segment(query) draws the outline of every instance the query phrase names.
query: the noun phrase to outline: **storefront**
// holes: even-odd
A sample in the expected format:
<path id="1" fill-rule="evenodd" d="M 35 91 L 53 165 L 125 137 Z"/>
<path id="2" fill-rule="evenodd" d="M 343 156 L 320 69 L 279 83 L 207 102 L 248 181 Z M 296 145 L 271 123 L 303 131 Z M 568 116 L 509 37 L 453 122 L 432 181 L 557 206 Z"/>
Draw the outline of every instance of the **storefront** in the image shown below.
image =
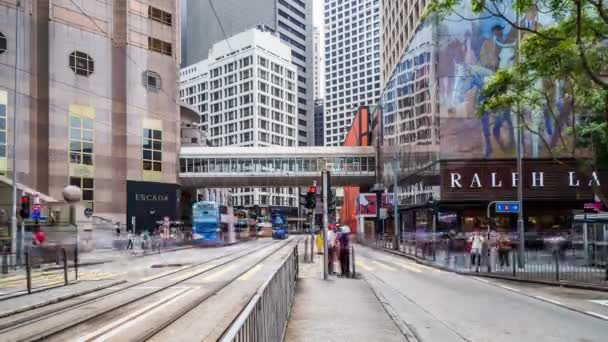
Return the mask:
<path id="1" fill-rule="evenodd" d="M 162 221 L 166 216 L 171 221 L 181 220 L 178 216 L 178 211 L 181 193 L 179 186 L 175 184 L 149 182 L 131 181 L 127 181 L 127 217 L 128 229 L 137 232 L 141 232 L 145 230 L 153 231 L 157 226 L 157 221 Z"/>
<path id="2" fill-rule="evenodd" d="M 476 230 L 484 230 L 488 228 L 487 208 L 491 201 L 517 201 L 517 187 L 520 179 L 517 173 L 515 160 L 464 160 L 462 161 L 440 161 L 439 166 L 437 212 L 436 231 L 440 234 L 451 234 L 463 235 Z M 603 175 L 594 172 L 584 175 L 578 172 L 573 160 L 559 161 L 535 159 L 523 161 L 523 212 L 526 235 L 532 239 L 561 234 L 570 234 L 574 215 L 583 211 L 585 204 L 594 202 L 594 185 L 601 185 Z M 399 209 L 403 230 L 407 233 L 415 233 L 430 232 L 432 228 L 432 208 L 427 202 Z M 503 232 L 516 232 L 517 215 L 511 214 L 496 215 L 492 206 L 490 215 L 494 217 L 492 229 Z"/>

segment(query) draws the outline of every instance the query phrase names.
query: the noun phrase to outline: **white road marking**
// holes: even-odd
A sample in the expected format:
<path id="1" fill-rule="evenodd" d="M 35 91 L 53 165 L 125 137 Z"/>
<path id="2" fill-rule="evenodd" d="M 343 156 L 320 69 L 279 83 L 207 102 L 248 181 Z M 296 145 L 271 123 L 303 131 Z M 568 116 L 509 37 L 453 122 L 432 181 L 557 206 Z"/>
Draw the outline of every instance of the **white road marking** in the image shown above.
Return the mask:
<path id="1" fill-rule="evenodd" d="M 545 301 L 558 305 L 564 305 L 560 302 L 555 300 L 540 296 L 534 296 L 534 297 L 539 299 Z"/>
<path id="2" fill-rule="evenodd" d="M 490 281 L 485 279 L 479 278 L 476 277 L 475 279 L 482 282 L 490 284 L 492 283 Z"/>
<path id="3" fill-rule="evenodd" d="M 82 337 L 77 339 L 78 342 L 91 341 L 104 341 L 119 333 L 121 331 L 131 326 L 146 317 L 162 309 L 164 305 L 168 305 L 180 299 L 188 294 L 193 290 L 187 289 L 183 289 L 163 298 L 158 301 L 133 312 Z M 138 316 L 143 313 L 144 315 Z"/>
<path id="4" fill-rule="evenodd" d="M 512 291 L 517 292 L 521 292 L 521 291 L 512 287 L 511 287 L 504 285 L 498 285 L 499 287 Z"/>
<path id="5" fill-rule="evenodd" d="M 586 311 L 586 313 L 591 315 L 608 321 L 608 316 L 597 313 L 590 311 Z"/>
<path id="6" fill-rule="evenodd" d="M 597 304 L 601 305 L 608 306 L 608 300 L 589 300 L 589 301 L 594 303 Z"/>

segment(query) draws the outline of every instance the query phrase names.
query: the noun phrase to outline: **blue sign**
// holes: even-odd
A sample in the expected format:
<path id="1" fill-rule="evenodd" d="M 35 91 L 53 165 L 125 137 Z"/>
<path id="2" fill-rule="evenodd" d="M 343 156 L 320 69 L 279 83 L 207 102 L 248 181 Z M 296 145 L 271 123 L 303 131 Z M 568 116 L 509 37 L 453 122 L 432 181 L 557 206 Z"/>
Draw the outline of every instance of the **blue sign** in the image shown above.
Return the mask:
<path id="1" fill-rule="evenodd" d="M 496 202 L 496 213 L 519 213 L 520 209 L 520 203 L 517 201 L 509 201 L 507 202 Z"/>
<path id="2" fill-rule="evenodd" d="M 41 218 L 41 214 L 40 211 L 39 211 L 33 210 L 35 211 L 32 211 L 31 215 L 31 219 L 35 219 L 39 220 Z"/>

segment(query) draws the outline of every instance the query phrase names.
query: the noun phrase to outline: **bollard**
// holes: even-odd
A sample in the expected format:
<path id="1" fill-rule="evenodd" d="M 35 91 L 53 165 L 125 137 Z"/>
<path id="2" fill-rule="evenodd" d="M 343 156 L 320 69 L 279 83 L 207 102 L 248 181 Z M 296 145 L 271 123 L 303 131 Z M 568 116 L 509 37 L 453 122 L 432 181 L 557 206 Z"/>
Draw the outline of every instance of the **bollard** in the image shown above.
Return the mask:
<path id="1" fill-rule="evenodd" d="M 351 253 L 352 267 L 352 271 L 351 276 L 352 278 L 356 278 L 355 263 L 355 257 L 354 246 L 351 246 Z"/>
<path id="2" fill-rule="evenodd" d="M 74 260 L 75 276 L 75 280 L 78 280 L 78 247 L 77 245 L 74 251 Z"/>
<path id="3" fill-rule="evenodd" d="M 554 252 L 555 266 L 555 275 L 556 279 L 554 280 L 558 281 L 560 280 L 559 273 L 559 260 L 558 253 L 556 252 Z"/>
<path id="4" fill-rule="evenodd" d="M 304 254 L 303 258 L 306 263 L 308 262 L 308 238 L 305 239 L 304 248 Z"/>
<path id="5" fill-rule="evenodd" d="M 512 260 L 512 276 L 515 277 L 516 277 L 516 255 L 517 251 L 514 250 L 512 254 L 511 252 Z"/>
<path id="6" fill-rule="evenodd" d="M 5 253 L 3 253 L 2 256 L 2 272 L 3 274 L 7 274 L 8 272 L 8 255 Z"/>
<path id="7" fill-rule="evenodd" d="M 31 272 L 30 255 L 29 251 L 26 251 L 25 253 L 26 269 L 26 283 L 28 294 L 31 294 L 31 289 L 32 291 L 31 284 Z"/>
<path id="8" fill-rule="evenodd" d="M 64 285 L 68 285 L 68 262 L 67 253 L 65 249 L 66 248 L 62 248 L 63 261 L 64 273 Z"/>

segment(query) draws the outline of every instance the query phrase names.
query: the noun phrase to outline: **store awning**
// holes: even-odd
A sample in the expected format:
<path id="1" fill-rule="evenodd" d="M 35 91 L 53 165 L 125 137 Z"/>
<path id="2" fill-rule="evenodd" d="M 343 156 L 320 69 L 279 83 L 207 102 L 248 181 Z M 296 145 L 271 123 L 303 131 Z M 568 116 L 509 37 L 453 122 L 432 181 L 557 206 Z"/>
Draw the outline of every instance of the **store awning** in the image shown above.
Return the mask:
<path id="1" fill-rule="evenodd" d="M 31 195 L 37 192 L 39 197 L 44 203 L 55 203 L 62 202 L 47 195 L 37 191 L 21 183 L 17 183 L 17 189 L 23 193 Z M 0 175 L 0 189 L 4 188 L 9 189 L 11 188 L 13 183 L 11 179 L 5 176 Z"/>

